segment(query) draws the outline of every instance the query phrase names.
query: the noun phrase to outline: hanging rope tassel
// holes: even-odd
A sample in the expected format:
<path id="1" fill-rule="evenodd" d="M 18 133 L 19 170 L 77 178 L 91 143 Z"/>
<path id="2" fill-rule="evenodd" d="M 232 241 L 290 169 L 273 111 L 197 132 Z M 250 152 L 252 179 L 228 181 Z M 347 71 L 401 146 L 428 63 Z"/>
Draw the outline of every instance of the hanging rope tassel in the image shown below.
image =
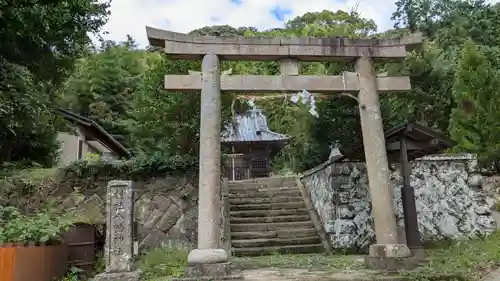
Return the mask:
<path id="1" fill-rule="evenodd" d="M 346 71 L 343 71 L 342 74 L 342 80 L 344 91 L 341 95 L 343 96 L 347 96 L 352 98 L 358 102 L 359 104 L 360 102 L 360 100 L 355 96 L 351 94 L 346 92 L 347 88 L 346 86 L 345 77 Z"/>

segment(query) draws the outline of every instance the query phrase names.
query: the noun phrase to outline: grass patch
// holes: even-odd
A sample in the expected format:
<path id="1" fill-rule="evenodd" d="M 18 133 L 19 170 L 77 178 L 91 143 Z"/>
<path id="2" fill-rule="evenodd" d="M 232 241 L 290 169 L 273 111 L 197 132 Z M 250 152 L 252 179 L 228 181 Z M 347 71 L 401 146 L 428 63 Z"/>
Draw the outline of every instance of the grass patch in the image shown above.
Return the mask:
<path id="1" fill-rule="evenodd" d="M 345 270 L 356 270 L 364 268 L 363 263 L 359 261 L 360 256 L 346 255 L 336 255 L 314 254 L 282 254 L 276 253 L 268 256 L 248 257 L 235 257 L 230 260 L 235 267 L 242 269 L 264 268 L 268 267 L 277 268 L 290 268 L 316 270 L 327 270 L 327 271 L 344 269 Z"/>
<path id="2" fill-rule="evenodd" d="M 446 247 L 427 250 L 428 261 L 425 265 L 418 269 L 404 274 L 410 276 L 412 280 L 424 281 L 437 279 L 433 277 L 439 275 L 446 276 L 447 280 L 463 280 L 470 281 L 479 280 L 493 270 L 500 267 L 500 231 L 486 237 L 474 239 L 457 241 L 451 244 Z"/>
<path id="3" fill-rule="evenodd" d="M 58 169 L 42 169 L 30 168 L 32 169 L 16 170 L 10 170 L 6 171 L 0 169 L 0 204 L 14 206 L 38 206 L 47 199 L 49 192 L 53 187 L 57 177 Z"/>
<path id="4" fill-rule="evenodd" d="M 142 256 L 139 260 L 138 265 L 144 275 L 144 279 L 147 281 L 162 281 L 172 277 L 181 277 L 184 275 L 184 271 L 187 261 L 188 252 L 185 250 L 176 249 L 167 247 L 160 247 L 152 250 Z"/>
<path id="5" fill-rule="evenodd" d="M 57 176 L 58 170 L 58 168 L 28 168 L 30 169 L 16 170 L 12 172 L 11 178 L 15 179 L 31 181 L 33 185 L 39 185 L 43 183 L 44 181 L 52 179 Z"/>
<path id="6" fill-rule="evenodd" d="M 415 270 L 400 273 L 415 281 L 475 281 L 479 280 L 492 271 L 500 267 L 500 232 L 496 232 L 491 235 L 481 238 L 451 242 L 436 245 L 431 249 L 426 250 L 428 261 L 421 267 Z M 267 256 L 249 257 L 232 257 L 230 261 L 235 268 L 242 269 L 270 268 L 285 269 L 306 269 L 310 271 L 336 272 L 349 271 L 361 271 L 365 269 L 361 256 L 351 255 L 299 254 L 285 254 L 275 253 Z M 165 281 L 172 277 L 182 277 L 187 260 L 187 251 L 168 248 L 158 248 L 147 253 L 140 259 L 139 266 L 144 273 L 147 281 Z"/>
<path id="7" fill-rule="evenodd" d="M 428 261 L 421 267 L 415 270 L 401 273 L 411 280 L 420 281 L 474 281 L 479 280 L 495 269 L 500 268 L 500 232 L 496 232 L 488 236 L 475 239 L 455 241 L 446 241 L 442 243 L 434 244 L 432 248 L 425 251 Z M 275 254 L 267 256 L 234 258 L 230 261 L 240 269 L 261 268 L 294 268 L 298 269 L 302 268 L 311 270 L 326 271 L 361 270 L 365 269 L 364 265 L 359 256 L 349 255 L 336 255 L 330 256 L 322 254 L 310 254 L 296 255 Z"/>

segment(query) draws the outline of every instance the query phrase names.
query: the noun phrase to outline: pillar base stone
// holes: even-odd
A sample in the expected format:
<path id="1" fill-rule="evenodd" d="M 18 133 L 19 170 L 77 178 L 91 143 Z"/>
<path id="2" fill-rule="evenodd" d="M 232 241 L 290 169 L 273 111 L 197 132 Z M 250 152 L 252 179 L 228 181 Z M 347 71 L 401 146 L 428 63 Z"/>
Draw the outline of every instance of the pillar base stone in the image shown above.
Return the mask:
<path id="1" fill-rule="evenodd" d="M 177 278 L 171 280 L 173 281 L 208 281 L 231 280 L 243 280 L 243 276 L 240 274 L 231 274 L 231 265 L 228 261 L 224 263 L 198 264 L 190 264 L 186 267 L 185 272 L 186 277 L 182 278 Z"/>
<path id="2" fill-rule="evenodd" d="M 127 272 L 107 273 L 103 273 L 96 276 L 91 280 L 95 281 L 139 281 L 143 280 L 141 271 L 130 271 L 132 272 Z"/>
<path id="3" fill-rule="evenodd" d="M 413 256 L 410 250 L 406 245 L 402 244 L 375 244 L 370 246 L 369 256 L 365 257 L 365 265 L 371 269 L 375 269 L 382 270 L 390 272 L 395 272 L 402 269 L 411 270 L 416 268 L 419 264 L 419 260 Z"/>
<path id="4" fill-rule="evenodd" d="M 416 258 L 420 261 L 426 261 L 425 252 L 423 248 L 410 248 L 412 256 Z"/>
<path id="5" fill-rule="evenodd" d="M 400 270 L 413 270 L 419 266 L 419 261 L 416 257 L 394 258 L 387 258 L 374 257 L 366 256 L 364 261 L 366 266 L 371 269 L 381 270 L 389 272 L 397 272 Z"/>
<path id="6" fill-rule="evenodd" d="M 226 263 L 228 260 L 228 256 L 227 252 L 223 249 L 195 249 L 191 251 L 190 252 L 188 256 L 188 264 L 207 264 Z"/>
<path id="7" fill-rule="evenodd" d="M 374 244 L 370 246 L 369 252 L 369 256 L 372 257 L 381 257 L 394 258 L 398 258 L 411 257 L 411 252 L 407 245 L 401 244 Z"/>

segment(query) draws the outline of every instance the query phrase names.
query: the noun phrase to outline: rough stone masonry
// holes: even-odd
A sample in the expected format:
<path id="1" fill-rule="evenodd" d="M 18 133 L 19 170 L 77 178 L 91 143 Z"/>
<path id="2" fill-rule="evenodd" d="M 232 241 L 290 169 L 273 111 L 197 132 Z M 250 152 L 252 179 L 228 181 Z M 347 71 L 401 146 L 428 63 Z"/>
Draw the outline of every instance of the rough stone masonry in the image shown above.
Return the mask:
<path id="1" fill-rule="evenodd" d="M 416 204 L 419 223 L 418 227 L 424 241 L 434 241 L 446 238 L 457 238 L 488 234 L 496 230 L 496 224 L 491 214 L 492 202 L 485 194 L 481 187 L 481 177 L 477 172 L 477 164 L 474 155 L 466 154 L 462 155 L 435 155 L 427 156 L 412 162 L 411 184 L 415 189 Z M 365 251 L 375 240 L 375 234 L 373 230 L 373 219 L 371 213 L 371 202 L 367 183 L 366 168 L 365 163 L 343 162 L 341 163 L 329 163 L 311 171 L 302 178 L 304 185 L 308 188 L 312 200 L 326 231 L 330 236 L 333 247 L 339 249 L 350 249 L 354 251 Z M 404 223 L 400 190 L 402 183 L 402 179 L 397 166 L 391 165 L 391 179 L 394 195 L 394 204 L 400 235 L 400 243 L 404 243 Z"/>
<path id="2" fill-rule="evenodd" d="M 197 217 L 198 207 L 197 177 L 197 173 L 181 176 L 174 176 L 156 177 L 134 181 L 134 220 L 137 232 L 135 238 L 139 245 L 139 251 L 142 252 L 161 246 L 190 250 L 197 247 Z M 95 224 L 105 225 L 106 221 L 107 180 L 95 180 L 88 187 L 81 183 L 77 183 L 81 188 L 81 192 L 87 197 L 81 202 L 75 202 L 74 197 L 65 187 L 62 193 L 58 191 L 63 198 L 63 206 L 77 206 L 78 211 L 83 214 L 89 214 Z"/>

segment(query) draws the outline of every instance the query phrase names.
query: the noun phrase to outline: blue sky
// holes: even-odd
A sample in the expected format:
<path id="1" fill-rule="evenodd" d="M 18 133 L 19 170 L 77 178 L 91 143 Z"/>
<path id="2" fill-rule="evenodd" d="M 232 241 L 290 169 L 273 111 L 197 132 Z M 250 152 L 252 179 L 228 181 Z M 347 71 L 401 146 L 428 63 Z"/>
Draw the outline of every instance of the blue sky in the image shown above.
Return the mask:
<path id="1" fill-rule="evenodd" d="M 218 25 L 227 24 L 235 27 L 244 26 L 252 26 L 263 29 L 282 27 L 284 22 L 307 12 L 315 12 L 325 10 L 344 10 L 349 11 L 358 6 L 357 10 L 362 16 L 375 20 L 380 31 L 391 28 L 393 24 L 390 20 L 390 16 L 395 9 L 395 0 L 209 0 L 113 0 L 111 4 L 111 16 L 109 22 L 104 28 L 106 39 L 119 40 L 124 40 L 127 34 L 132 35 L 143 48 L 147 45 L 145 30 L 145 25 L 185 33 L 194 29 L 209 25 Z M 490 0 L 495 3 L 500 0 Z"/>

